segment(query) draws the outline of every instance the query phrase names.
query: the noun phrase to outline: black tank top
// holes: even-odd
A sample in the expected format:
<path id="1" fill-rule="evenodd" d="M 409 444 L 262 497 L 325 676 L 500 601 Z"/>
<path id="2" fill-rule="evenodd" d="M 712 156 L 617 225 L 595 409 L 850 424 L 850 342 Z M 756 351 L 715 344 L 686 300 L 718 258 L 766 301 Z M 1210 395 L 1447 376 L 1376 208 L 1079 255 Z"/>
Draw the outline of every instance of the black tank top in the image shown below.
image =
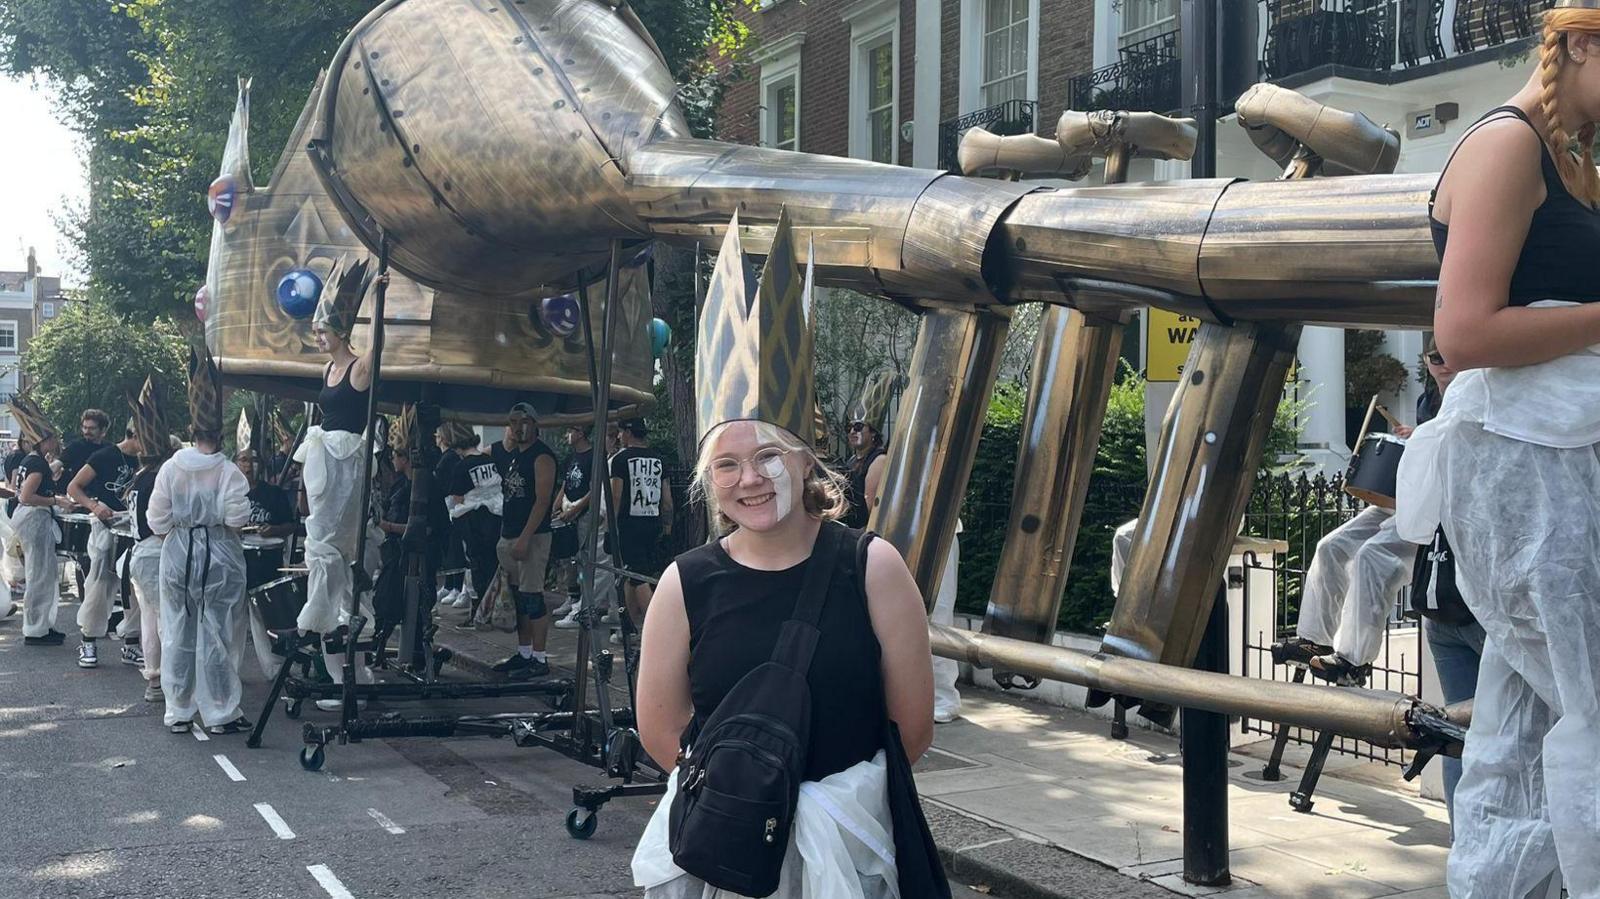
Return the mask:
<path id="1" fill-rule="evenodd" d="M 690 631 L 689 677 L 694 709 L 691 735 L 711 716 L 722 699 L 745 674 L 771 658 L 781 626 L 793 613 L 805 564 L 778 571 L 753 570 L 734 561 L 716 540 L 677 557 Z M 842 538 L 837 565 L 819 621 L 821 635 L 807 678 L 811 690 L 812 721 L 805 779 L 813 782 L 872 758 L 880 748 L 885 710 L 879 646 L 868 612 L 854 553 L 860 531 L 851 530 Z"/>
<path id="2" fill-rule="evenodd" d="M 870 510 L 866 493 L 866 476 L 873 462 L 886 453 L 882 447 L 874 447 L 865 457 L 858 457 L 854 460 L 848 473 L 848 491 L 847 495 L 848 509 L 842 521 L 846 526 L 857 529 L 866 527 L 870 516 Z"/>
<path id="3" fill-rule="evenodd" d="M 327 385 L 327 373 L 332 372 L 332 362 L 327 366 L 322 381 L 322 388 L 318 396 L 318 404 L 322 413 L 321 428 L 325 431 L 346 431 L 354 433 L 364 433 L 368 402 L 368 391 L 358 390 L 351 383 L 351 375 L 355 362 L 351 361 L 338 383 L 331 387 Z"/>
<path id="4" fill-rule="evenodd" d="M 1467 131 L 1468 136 L 1482 123 L 1515 116 L 1539 135 L 1541 170 L 1547 198 L 1534 210 L 1528 231 L 1511 278 L 1509 298 L 1510 306 L 1525 306 L 1539 300 L 1560 300 L 1584 303 L 1600 301 L 1600 290 L 1588 265 L 1600 257 L 1600 213 L 1589 208 L 1566 189 L 1543 137 L 1521 108 L 1507 105 L 1490 110 Z M 1448 237 L 1448 225 L 1432 217 L 1433 204 L 1438 188 L 1437 183 L 1429 198 L 1429 224 L 1437 254 L 1442 262 Z"/>

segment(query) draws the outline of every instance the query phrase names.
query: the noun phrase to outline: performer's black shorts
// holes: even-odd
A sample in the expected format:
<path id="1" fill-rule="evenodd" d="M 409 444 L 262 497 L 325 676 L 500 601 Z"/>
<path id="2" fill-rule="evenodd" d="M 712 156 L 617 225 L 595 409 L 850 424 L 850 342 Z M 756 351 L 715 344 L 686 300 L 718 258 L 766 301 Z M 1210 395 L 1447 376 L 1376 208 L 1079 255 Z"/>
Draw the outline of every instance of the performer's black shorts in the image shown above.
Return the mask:
<path id="1" fill-rule="evenodd" d="M 661 530 L 658 522 L 640 523 L 625 520 L 619 524 L 620 551 L 617 555 L 621 567 L 631 572 L 657 579 L 665 568 L 668 560 L 661 546 Z M 626 578 L 627 583 L 634 585 L 646 583 L 641 579 Z"/>

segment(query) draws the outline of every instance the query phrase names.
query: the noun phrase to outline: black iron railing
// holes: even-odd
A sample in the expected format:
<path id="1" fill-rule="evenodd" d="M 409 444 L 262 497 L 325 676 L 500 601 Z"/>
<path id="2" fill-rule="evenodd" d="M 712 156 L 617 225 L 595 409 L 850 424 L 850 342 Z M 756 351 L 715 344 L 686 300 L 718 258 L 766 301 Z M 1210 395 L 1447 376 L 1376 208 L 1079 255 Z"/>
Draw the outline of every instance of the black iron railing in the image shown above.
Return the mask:
<path id="1" fill-rule="evenodd" d="M 1402 66 L 1412 67 L 1536 36 L 1540 15 L 1554 0 L 1458 0 L 1447 20 L 1445 0 L 1261 0 L 1269 24 L 1262 58 L 1267 78 L 1276 80 L 1326 64 L 1380 71 Z M 1454 48 L 1448 50 L 1444 35 L 1449 34 Z"/>
<path id="2" fill-rule="evenodd" d="M 1117 62 L 1074 77 L 1068 82 L 1069 108 L 1084 111 L 1107 109 L 1169 113 L 1176 111 L 1181 104 L 1181 65 L 1179 55 L 1179 31 L 1172 30 L 1120 49 Z"/>
<path id="3" fill-rule="evenodd" d="M 940 123 L 938 164 L 940 168 L 949 171 L 957 171 L 957 153 L 961 136 L 970 128 L 980 126 L 992 133 L 1004 136 L 1035 133 L 1037 102 L 1025 100 L 1010 100 L 1003 103 L 974 111 Z"/>

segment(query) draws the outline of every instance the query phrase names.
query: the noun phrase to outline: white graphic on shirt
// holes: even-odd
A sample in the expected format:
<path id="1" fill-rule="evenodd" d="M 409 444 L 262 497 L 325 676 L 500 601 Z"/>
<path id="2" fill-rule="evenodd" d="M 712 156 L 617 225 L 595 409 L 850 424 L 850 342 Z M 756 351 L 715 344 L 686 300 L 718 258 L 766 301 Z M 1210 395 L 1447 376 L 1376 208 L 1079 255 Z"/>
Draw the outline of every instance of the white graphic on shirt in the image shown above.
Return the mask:
<path id="1" fill-rule="evenodd" d="M 663 463 L 659 458 L 628 458 L 629 516 L 634 517 L 659 517 L 661 504 Z"/>

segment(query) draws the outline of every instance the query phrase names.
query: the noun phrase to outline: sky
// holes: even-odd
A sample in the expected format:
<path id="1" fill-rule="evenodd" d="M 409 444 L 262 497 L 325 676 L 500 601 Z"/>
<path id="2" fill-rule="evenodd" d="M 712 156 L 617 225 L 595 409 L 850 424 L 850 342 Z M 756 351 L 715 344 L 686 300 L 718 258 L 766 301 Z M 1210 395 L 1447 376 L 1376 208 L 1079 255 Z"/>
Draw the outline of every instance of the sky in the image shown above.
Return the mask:
<path id="1" fill-rule="evenodd" d="M 43 83 L 0 76 L 0 270 L 24 270 L 28 246 L 36 249 L 43 275 L 62 277 L 67 285 L 81 285 L 86 279 L 84 272 L 69 269 L 74 252 L 57 221 L 65 208 L 81 207 L 88 196 L 82 139 L 59 121 L 51 106 L 52 94 Z"/>

